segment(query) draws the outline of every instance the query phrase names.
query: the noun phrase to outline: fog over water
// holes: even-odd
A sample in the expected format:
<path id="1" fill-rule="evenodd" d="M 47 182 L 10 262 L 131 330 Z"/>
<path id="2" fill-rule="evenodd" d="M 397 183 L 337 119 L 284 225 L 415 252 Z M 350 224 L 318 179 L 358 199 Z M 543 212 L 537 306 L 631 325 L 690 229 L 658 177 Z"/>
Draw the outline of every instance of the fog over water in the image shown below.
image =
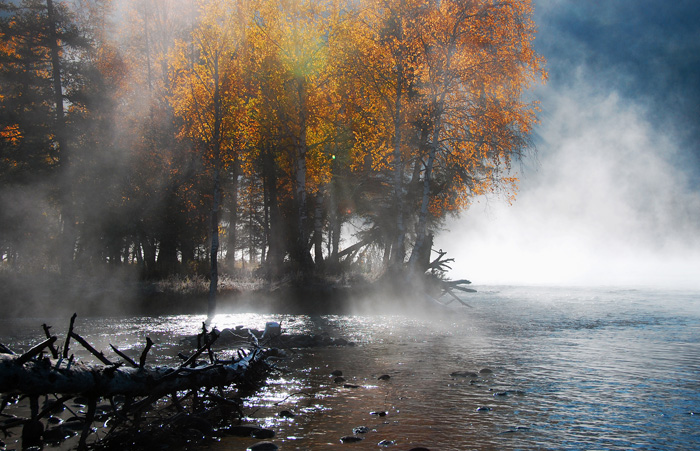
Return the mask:
<path id="1" fill-rule="evenodd" d="M 469 278 L 476 283 L 647 285 L 686 288 L 700 288 L 700 198 L 697 106 L 700 92 L 697 47 L 698 24 L 688 25 L 689 17 L 698 15 L 700 9 L 685 2 L 672 3 L 623 1 L 591 5 L 568 1 L 537 1 L 538 49 L 547 58 L 550 82 L 534 91 L 542 106 L 541 120 L 535 139 L 538 153 L 516 168 L 521 179 L 519 196 L 512 206 L 495 197 L 478 199 L 474 206 L 459 219 L 448 223 L 449 232 L 437 238 L 436 244 L 456 259 L 452 276 Z M 665 10 L 663 15 L 655 15 L 648 10 L 655 6 Z"/>

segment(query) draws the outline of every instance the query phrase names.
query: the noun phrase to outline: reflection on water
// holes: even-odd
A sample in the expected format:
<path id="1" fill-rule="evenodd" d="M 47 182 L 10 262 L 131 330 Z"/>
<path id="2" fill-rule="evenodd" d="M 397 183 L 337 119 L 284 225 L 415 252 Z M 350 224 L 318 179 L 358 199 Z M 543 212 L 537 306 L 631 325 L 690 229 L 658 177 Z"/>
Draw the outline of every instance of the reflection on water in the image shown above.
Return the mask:
<path id="1" fill-rule="evenodd" d="M 594 289 L 487 287 L 468 297 L 474 308 L 445 311 L 431 318 L 345 316 L 219 315 L 214 324 L 221 329 L 241 324 L 262 329 L 268 320 L 281 321 L 286 332 L 325 333 L 355 341 L 355 347 L 328 347 L 290 350 L 288 358 L 277 363 L 284 371 L 274 374 L 263 389 L 246 401 L 247 420 L 276 431 L 273 441 L 282 449 L 324 449 L 333 448 L 378 449 L 380 440 L 395 441 L 395 450 L 421 446 L 436 450 L 493 449 L 698 449 L 700 440 L 700 295 L 680 292 Z M 153 318 L 79 319 L 75 328 L 99 349 L 108 349 L 110 343 L 133 353 L 139 353 L 147 335 L 156 341 L 157 362 L 176 361 L 179 337 L 200 331 L 204 317 L 174 316 Z M 22 349 L 37 341 L 42 320 L 28 319 L 3 323 L 0 341 Z M 244 449 L 257 441 L 249 438 L 224 438 L 211 449 Z M 351 435 L 359 425 L 370 429 L 359 444 L 341 444 L 341 437 Z M 332 371 L 341 370 L 346 382 L 335 383 Z M 53 323 L 55 334 L 68 324 Z"/>

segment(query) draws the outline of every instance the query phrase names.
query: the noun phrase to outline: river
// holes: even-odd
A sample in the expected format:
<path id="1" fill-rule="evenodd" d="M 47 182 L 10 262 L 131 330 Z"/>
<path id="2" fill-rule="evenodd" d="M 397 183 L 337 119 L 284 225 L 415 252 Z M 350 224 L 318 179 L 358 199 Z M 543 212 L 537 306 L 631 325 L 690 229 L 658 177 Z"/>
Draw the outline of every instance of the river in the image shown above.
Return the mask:
<path id="1" fill-rule="evenodd" d="M 434 308 L 428 313 L 403 312 L 399 315 L 314 316 L 234 313 L 218 315 L 213 322 L 220 329 L 240 325 L 262 328 L 267 320 L 281 321 L 285 332 L 324 333 L 353 341 L 355 346 L 292 349 L 277 365 L 287 371 L 273 374 L 255 396 L 245 400 L 247 421 L 276 431 L 272 441 L 283 450 L 384 449 L 408 450 L 420 446 L 433 450 L 588 449 L 700 449 L 700 292 L 642 289 L 481 286 L 478 293 L 464 295 L 471 307 Z M 111 342 L 124 351 L 141 349 L 147 335 L 154 340 L 158 362 L 176 362 L 180 337 L 200 331 L 203 316 L 173 316 L 117 318 L 78 318 L 75 329 L 97 348 L 107 350 Z M 23 350 L 40 339 L 43 318 L 0 320 L 0 342 Z M 226 437 L 201 449 L 243 450 L 255 443 L 256 439 Z M 341 438 L 366 425 L 370 432 L 355 435 L 364 439 L 356 443 L 341 443 Z M 67 324 L 51 319 L 54 332 L 62 337 Z M 332 371 L 342 371 L 345 382 L 335 383 Z M 279 416 L 280 411 L 291 411 L 293 418 Z M 4 439 L 11 450 L 12 439 Z"/>

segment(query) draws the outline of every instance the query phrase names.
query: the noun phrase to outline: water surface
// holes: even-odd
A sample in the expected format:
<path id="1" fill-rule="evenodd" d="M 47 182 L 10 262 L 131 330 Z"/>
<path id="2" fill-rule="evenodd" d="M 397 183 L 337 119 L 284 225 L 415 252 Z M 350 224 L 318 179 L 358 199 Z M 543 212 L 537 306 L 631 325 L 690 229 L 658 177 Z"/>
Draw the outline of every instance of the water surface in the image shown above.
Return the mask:
<path id="1" fill-rule="evenodd" d="M 326 347 L 288 350 L 288 358 L 277 363 L 285 371 L 273 374 L 264 388 L 246 401 L 247 421 L 275 430 L 274 442 L 282 449 L 380 449 L 379 442 L 392 443 L 389 449 L 406 449 L 419 445 L 435 450 L 509 449 L 700 449 L 700 293 L 678 291 L 520 287 L 478 287 L 480 292 L 466 296 L 473 308 L 436 309 L 437 315 L 327 316 L 230 314 L 217 316 L 215 323 L 220 329 L 241 325 L 262 328 L 267 320 L 281 321 L 286 332 L 325 333 L 355 341 L 354 347 Z M 77 330 L 98 348 L 107 350 L 110 343 L 136 355 L 149 335 L 156 342 L 153 363 L 175 363 L 181 336 L 199 332 L 203 316 L 167 316 L 154 318 L 78 318 Z M 0 341 L 22 349 L 37 341 L 41 318 L 3 321 Z M 244 449 L 257 441 L 249 438 L 223 438 L 208 449 Z M 362 442 L 344 445 L 339 440 L 360 425 L 370 429 Z M 346 383 L 334 383 L 331 371 L 342 370 Z M 62 337 L 68 322 L 53 324 L 55 333 Z M 282 410 L 293 412 L 294 418 L 279 417 Z"/>

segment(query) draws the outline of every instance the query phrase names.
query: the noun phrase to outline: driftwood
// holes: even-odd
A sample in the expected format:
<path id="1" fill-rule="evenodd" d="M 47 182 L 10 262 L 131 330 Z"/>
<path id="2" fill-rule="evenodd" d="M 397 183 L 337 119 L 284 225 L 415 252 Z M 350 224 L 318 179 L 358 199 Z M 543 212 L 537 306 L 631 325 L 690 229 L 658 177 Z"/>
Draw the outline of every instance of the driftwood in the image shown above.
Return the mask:
<path id="1" fill-rule="evenodd" d="M 186 418 L 190 423 L 197 417 L 200 429 L 211 432 L 212 426 L 202 426 L 203 415 L 217 407 L 224 406 L 229 417 L 231 408 L 240 412 L 238 397 L 240 391 L 256 386 L 271 368 L 265 359 L 276 351 L 257 347 L 248 350 L 238 349 L 238 358 L 223 361 L 217 359 L 211 347 L 218 337 L 217 331 L 207 332 L 205 325 L 198 339 L 200 346 L 190 356 L 182 355 L 183 363 L 173 366 L 148 366 L 145 359 L 154 342 L 148 339 L 138 363 L 113 346 L 113 350 L 124 361 L 115 363 L 95 349 L 73 330 L 74 314 L 60 358 L 55 345 L 57 337 L 50 334 L 48 326 L 42 325 L 48 338 L 22 354 L 15 353 L 0 344 L 0 391 L 4 396 L 0 412 L 6 418 L 0 427 L 7 435 L 10 428 L 22 427 L 22 447 L 43 445 L 42 439 L 48 436 L 44 424 L 51 413 L 71 399 L 78 397 L 86 400 L 87 411 L 81 420 L 81 434 L 78 449 L 88 448 L 87 438 L 93 432 L 92 423 L 96 421 L 97 403 L 108 400 L 112 409 L 102 409 L 99 420 L 111 419 L 112 427 L 100 442 L 123 448 L 139 448 L 139 444 L 134 442 L 134 437 L 148 437 L 147 428 L 163 431 L 170 425 L 177 433 L 177 423 Z M 30 400 L 31 417 L 27 418 L 13 417 L 2 412 L 10 400 L 19 396 L 26 397 Z M 80 344 L 98 360 L 100 364 L 87 364 L 75 361 L 72 355 L 68 359 L 70 339 Z M 156 408 L 160 409 L 155 423 L 144 425 L 143 414 Z M 113 437 L 127 438 L 130 443 L 114 442 Z M 39 410 L 39 399 L 46 396 L 43 410 Z M 184 399 L 192 399 L 189 411 L 183 404 Z M 225 388 L 234 391 L 233 398 L 226 395 Z M 207 357 L 206 361 L 199 360 L 203 354 Z M 90 446 L 99 446 L 97 441 Z M 55 398 L 49 402 L 49 396 Z"/>
<path id="2" fill-rule="evenodd" d="M 454 262 L 454 258 L 444 258 L 447 253 L 441 249 L 435 252 L 439 255 L 429 265 L 428 270 L 434 277 L 438 278 L 437 287 L 441 292 L 437 297 L 433 297 L 428 294 L 426 295 L 433 301 L 443 305 L 448 305 L 455 301 L 459 304 L 469 308 L 473 307 L 455 294 L 455 290 L 465 293 L 473 293 L 477 290 L 464 286 L 471 284 L 471 281 L 464 279 L 456 280 L 455 281 L 444 279 L 441 276 L 451 269 L 450 263 Z M 446 297 L 446 301 L 442 299 Z"/>

